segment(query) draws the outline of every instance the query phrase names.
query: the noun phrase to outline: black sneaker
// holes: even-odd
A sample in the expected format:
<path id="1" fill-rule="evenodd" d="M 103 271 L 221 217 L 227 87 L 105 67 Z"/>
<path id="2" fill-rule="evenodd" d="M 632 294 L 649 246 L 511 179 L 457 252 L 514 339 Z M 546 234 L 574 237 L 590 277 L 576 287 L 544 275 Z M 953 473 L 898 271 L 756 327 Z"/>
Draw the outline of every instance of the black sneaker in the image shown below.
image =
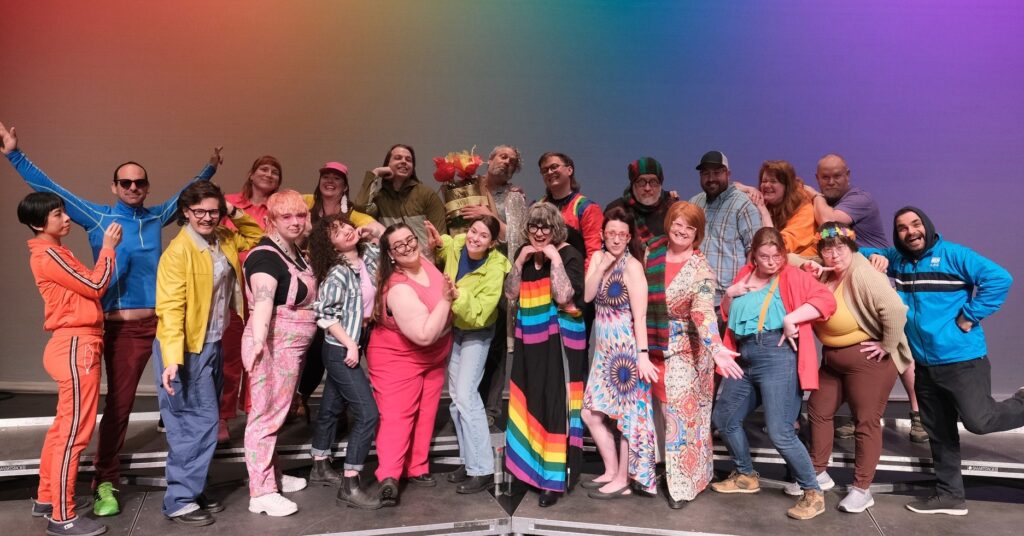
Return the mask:
<path id="1" fill-rule="evenodd" d="M 53 505 L 49 503 L 41 503 L 32 498 L 32 506 L 31 515 L 34 517 L 52 516 Z M 87 509 L 92 505 L 92 498 L 87 496 L 80 496 L 75 498 L 75 507 L 76 511 Z"/>
<path id="2" fill-rule="evenodd" d="M 69 520 L 59 521 L 49 520 L 46 531 L 46 534 L 53 536 L 96 536 L 104 533 L 108 530 L 106 526 L 93 519 L 82 516 L 78 516 Z"/>
<path id="3" fill-rule="evenodd" d="M 968 514 L 968 508 L 964 500 L 946 496 L 934 495 L 924 499 L 919 499 L 906 504 L 907 509 L 916 513 L 927 514 L 943 514 L 959 516 L 963 516 Z"/>

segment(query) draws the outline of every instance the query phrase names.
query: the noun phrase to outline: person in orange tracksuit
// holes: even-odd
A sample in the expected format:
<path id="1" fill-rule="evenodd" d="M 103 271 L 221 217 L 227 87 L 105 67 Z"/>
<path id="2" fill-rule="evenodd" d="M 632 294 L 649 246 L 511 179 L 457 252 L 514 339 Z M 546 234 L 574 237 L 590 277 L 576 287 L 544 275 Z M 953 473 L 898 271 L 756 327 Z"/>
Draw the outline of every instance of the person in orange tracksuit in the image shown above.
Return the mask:
<path id="1" fill-rule="evenodd" d="M 44 302 L 44 329 L 53 333 L 44 351 L 43 364 L 47 372 L 58 384 L 58 403 L 53 424 L 47 432 L 40 458 L 40 483 L 32 512 L 34 516 L 50 516 L 46 534 L 89 536 L 105 533 L 107 527 L 92 519 L 77 515 L 73 496 L 80 455 L 89 443 L 95 427 L 102 362 L 103 311 L 100 302 L 114 272 L 115 248 L 121 239 L 122 231 L 119 224 L 113 223 L 106 229 L 101 250 L 94 269 L 86 269 L 60 241 L 70 232 L 70 221 L 60 197 L 55 194 L 38 192 L 27 195 L 18 206 L 18 219 L 36 234 L 28 242 L 31 270 Z"/>

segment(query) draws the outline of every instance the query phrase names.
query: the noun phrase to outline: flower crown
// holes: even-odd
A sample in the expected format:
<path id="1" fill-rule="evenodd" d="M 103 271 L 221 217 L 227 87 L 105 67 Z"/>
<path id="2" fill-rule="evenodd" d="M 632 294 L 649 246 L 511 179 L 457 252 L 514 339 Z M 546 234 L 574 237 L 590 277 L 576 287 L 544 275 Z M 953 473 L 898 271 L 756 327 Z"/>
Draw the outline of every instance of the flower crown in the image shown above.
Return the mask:
<path id="1" fill-rule="evenodd" d="M 820 232 L 821 239 L 824 239 L 840 237 L 845 237 L 852 241 L 856 241 L 856 235 L 853 229 L 845 227 L 831 226 L 832 227 L 823 228 Z"/>
<path id="2" fill-rule="evenodd" d="M 457 152 L 451 152 L 443 157 L 436 157 L 433 159 L 436 167 L 434 174 L 434 178 L 439 182 L 452 182 L 457 173 L 463 179 L 469 179 L 474 175 L 478 167 L 483 163 L 483 159 L 478 155 L 474 154 L 475 146 L 468 151 Z"/>

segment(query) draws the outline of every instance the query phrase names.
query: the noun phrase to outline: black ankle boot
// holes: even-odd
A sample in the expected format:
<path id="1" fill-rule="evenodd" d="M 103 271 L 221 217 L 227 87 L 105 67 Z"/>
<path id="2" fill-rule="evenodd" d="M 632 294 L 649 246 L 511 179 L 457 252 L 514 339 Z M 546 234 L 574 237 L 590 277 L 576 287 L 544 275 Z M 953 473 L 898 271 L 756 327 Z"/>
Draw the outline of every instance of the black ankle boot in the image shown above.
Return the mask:
<path id="1" fill-rule="evenodd" d="M 337 502 L 345 504 L 350 507 L 362 509 L 380 509 L 383 505 L 380 497 L 372 494 L 361 488 L 359 476 L 343 476 L 337 495 Z"/>
<path id="2" fill-rule="evenodd" d="M 341 484 L 342 480 L 342 476 L 332 468 L 330 458 L 326 458 L 321 460 L 314 459 L 312 468 L 308 480 L 310 484 L 317 484 L 325 486 L 337 486 Z"/>

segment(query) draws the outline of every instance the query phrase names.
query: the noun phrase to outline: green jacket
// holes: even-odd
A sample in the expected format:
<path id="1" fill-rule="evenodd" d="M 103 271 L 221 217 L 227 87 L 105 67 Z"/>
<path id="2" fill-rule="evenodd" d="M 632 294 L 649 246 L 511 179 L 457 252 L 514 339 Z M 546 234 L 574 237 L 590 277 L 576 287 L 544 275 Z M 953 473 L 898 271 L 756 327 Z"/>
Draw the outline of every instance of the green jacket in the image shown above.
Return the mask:
<path id="1" fill-rule="evenodd" d="M 419 241 L 424 252 L 429 256 L 432 252 L 427 251 L 428 239 L 423 222 L 429 220 L 440 233 L 447 233 L 445 210 L 438 193 L 416 179 L 407 179 L 398 191 L 392 189 L 390 181 L 383 181 L 368 171 L 365 176 L 361 190 L 354 200 L 354 208 L 375 218 L 386 228 L 398 222 L 404 223 L 410 227 Z"/>
<path id="2" fill-rule="evenodd" d="M 452 306 L 455 327 L 462 330 L 471 330 L 489 327 L 496 322 L 498 302 L 502 294 L 505 276 L 511 270 L 511 264 L 506 257 L 493 247 L 484 263 L 474 271 L 467 274 L 456 283 L 459 294 Z M 443 263 L 445 275 L 454 281 L 458 272 L 460 258 L 465 246 L 466 234 L 461 234 L 454 237 L 442 234 L 442 245 L 437 248 L 437 256 Z"/>

